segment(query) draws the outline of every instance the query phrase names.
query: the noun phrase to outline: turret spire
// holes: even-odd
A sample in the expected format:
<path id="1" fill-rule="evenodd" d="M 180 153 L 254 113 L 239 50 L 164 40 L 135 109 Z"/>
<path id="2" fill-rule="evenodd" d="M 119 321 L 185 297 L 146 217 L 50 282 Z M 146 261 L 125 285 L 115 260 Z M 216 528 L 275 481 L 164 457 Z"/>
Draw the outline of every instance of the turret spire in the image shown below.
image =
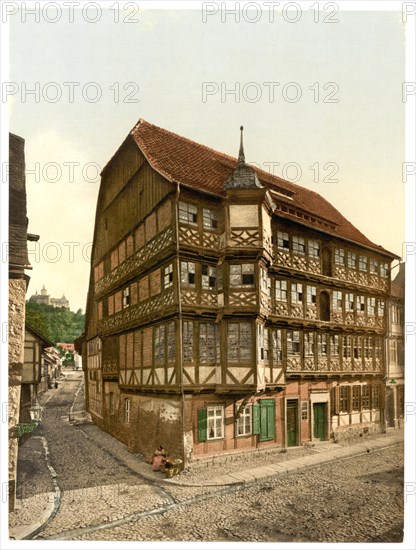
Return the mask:
<path id="1" fill-rule="evenodd" d="M 240 146 L 239 151 L 238 162 L 241 164 L 245 164 L 245 158 L 243 142 L 243 133 L 244 127 L 242 126 L 240 126 L 240 133 L 241 131 L 240 138 Z"/>
<path id="2" fill-rule="evenodd" d="M 243 131 L 244 127 L 240 125 L 240 146 L 237 166 L 229 176 L 224 184 L 224 189 L 239 188 L 261 188 L 262 186 L 259 181 L 255 170 L 245 162 L 245 156 L 243 142 Z"/>

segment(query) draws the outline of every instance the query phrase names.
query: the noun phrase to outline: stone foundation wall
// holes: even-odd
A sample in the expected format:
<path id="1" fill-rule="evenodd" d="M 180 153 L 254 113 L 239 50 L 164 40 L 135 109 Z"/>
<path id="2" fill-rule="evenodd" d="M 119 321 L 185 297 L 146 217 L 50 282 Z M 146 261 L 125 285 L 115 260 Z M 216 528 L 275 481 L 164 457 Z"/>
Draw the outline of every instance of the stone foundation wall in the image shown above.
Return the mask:
<path id="1" fill-rule="evenodd" d="M 8 332 L 9 354 L 8 403 L 9 445 L 8 470 L 9 474 L 9 509 L 14 511 L 15 499 L 15 491 L 17 471 L 18 445 L 18 439 L 13 436 L 13 429 L 19 422 L 19 414 L 21 394 L 21 389 L 22 369 L 24 357 L 25 302 L 26 292 L 26 281 L 23 279 L 9 279 L 9 297 L 8 316 L 9 328 Z"/>

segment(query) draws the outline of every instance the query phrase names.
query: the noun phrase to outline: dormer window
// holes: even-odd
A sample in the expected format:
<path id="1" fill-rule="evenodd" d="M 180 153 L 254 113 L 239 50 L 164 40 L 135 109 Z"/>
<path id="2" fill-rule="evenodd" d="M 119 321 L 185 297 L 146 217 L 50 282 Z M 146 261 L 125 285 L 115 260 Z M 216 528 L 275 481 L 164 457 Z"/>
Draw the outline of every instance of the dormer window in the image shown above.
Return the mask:
<path id="1" fill-rule="evenodd" d="M 197 206 L 186 202 L 180 201 L 179 204 L 179 222 L 185 224 L 190 225 L 197 226 Z"/>

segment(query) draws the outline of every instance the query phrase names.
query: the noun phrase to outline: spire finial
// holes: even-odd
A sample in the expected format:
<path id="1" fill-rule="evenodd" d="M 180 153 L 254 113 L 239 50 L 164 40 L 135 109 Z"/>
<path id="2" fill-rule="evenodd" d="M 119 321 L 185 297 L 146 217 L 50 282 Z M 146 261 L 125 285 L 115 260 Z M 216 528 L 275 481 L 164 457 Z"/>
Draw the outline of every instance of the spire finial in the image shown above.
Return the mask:
<path id="1" fill-rule="evenodd" d="M 244 127 L 242 126 L 240 126 L 240 130 L 241 134 L 240 139 L 240 146 L 238 159 L 239 163 L 244 164 L 245 164 L 245 157 L 243 143 L 243 131 Z"/>

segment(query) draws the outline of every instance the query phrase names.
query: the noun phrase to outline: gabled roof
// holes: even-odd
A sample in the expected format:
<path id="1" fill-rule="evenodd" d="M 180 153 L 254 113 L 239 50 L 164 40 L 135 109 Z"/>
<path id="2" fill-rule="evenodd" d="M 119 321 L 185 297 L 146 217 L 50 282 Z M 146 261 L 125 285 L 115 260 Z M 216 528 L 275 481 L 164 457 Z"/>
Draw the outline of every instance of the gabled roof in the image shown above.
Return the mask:
<path id="1" fill-rule="evenodd" d="M 134 140 L 153 169 L 170 181 L 225 197 L 226 191 L 224 185 L 238 164 L 237 159 L 200 144 L 140 119 L 129 134 Z M 315 192 L 292 183 L 253 166 L 261 185 L 268 187 L 277 206 L 275 213 L 280 216 L 351 241 L 397 258 L 398 256 L 371 241 L 353 225 L 335 208 L 325 199 Z"/>

